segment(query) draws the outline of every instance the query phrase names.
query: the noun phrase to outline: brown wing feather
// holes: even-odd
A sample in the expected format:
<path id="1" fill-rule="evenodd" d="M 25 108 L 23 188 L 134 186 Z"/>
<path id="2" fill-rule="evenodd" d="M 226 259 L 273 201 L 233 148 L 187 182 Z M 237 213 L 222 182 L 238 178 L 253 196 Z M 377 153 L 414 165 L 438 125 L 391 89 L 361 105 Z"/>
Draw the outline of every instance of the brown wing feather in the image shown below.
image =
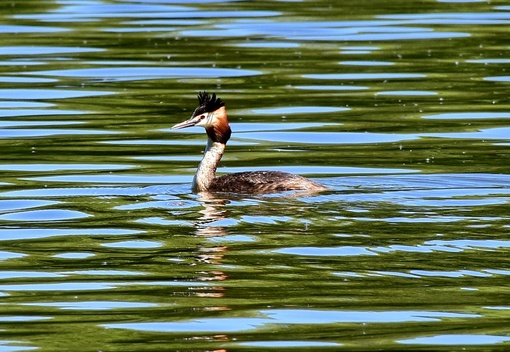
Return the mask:
<path id="1" fill-rule="evenodd" d="M 309 180 L 301 176 L 278 171 L 255 171 L 251 172 L 243 172 L 224 175 L 215 179 L 209 191 L 224 192 L 269 193 L 296 190 L 321 191 L 327 188 L 315 182 Z"/>

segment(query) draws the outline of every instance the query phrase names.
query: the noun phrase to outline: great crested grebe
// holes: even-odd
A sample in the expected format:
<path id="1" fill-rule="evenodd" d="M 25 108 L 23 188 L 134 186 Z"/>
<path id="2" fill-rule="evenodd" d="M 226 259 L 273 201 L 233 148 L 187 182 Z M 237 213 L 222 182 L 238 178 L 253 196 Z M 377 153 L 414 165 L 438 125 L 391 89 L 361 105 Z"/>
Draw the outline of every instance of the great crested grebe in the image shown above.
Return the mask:
<path id="1" fill-rule="evenodd" d="M 198 92 L 199 105 L 194 111 L 191 118 L 172 127 L 175 130 L 193 126 L 200 126 L 204 127 L 208 136 L 208 142 L 202 159 L 194 176 L 192 188 L 194 192 L 224 192 L 247 193 L 270 193 L 297 190 L 309 192 L 317 192 L 327 190 L 327 188 L 316 182 L 311 181 L 301 176 L 279 171 L 254 171 L 229 174 L 218 177 L 215 176 L 216 170 L 224 152 L 227 142 L 232 134 L 228 121 L 224 102 L 213 93 L 212 96 L 205 92 Z"/>

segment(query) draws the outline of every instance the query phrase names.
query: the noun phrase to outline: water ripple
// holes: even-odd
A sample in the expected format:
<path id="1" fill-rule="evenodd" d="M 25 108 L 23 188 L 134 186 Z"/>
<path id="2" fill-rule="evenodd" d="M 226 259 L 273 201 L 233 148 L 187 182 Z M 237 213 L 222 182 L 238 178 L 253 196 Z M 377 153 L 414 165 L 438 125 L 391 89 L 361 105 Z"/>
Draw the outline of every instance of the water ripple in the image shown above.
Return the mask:
<path id="1" fill-rule="evenodd" d="M 58 308 L 64 310 L 74 310 L 93 311 L 98 310 L 133 309 L 150 308 L 157 307 L 157 304 L 149 303 L 136 302 L 118 301 L 82 301 L 80 302 L 60 302 L 42 303 L 44 302 L 27 303 L 23 304 L 26 306 L 34 306 L 53 307 Z"/>
<path id="2" fill-rule="evenodd" d="M 108 235 L 109 236 L 132 235 L 142 233 L 142 231 L 133 230 L 129 229 L 109 228 L 79 229 L 55 228 L 56 229 L 40 228 L 26 228 L 20 229 L 0 228 L 0 241 L 23 240 L 36 239 L 40 239 L 52 237 L 69 236 L 104 236 Z"/>
<path id="3" fill-rule="evenodd" d="M 482 334 L 442 334 L 444 335 L 439 335 L 423 337 L 419 337 L 410 339 L 398 340 L 397 342 L 401 344 L 421 345 L 454 346 L 456 345 L 461 346 L 484 345 L 494 345 L 510 341 L 510 337 L 506 336 L 502 336 Z"/>
<path id="4" fill-rule="evenodd" d="M 132 67 L 109 67 L 73 69 L 56 70 L 32 71 L 24 74 L 49 76 L 81 78 L 85 78 L 102 81 L 109 80 L 126 81 L 159 79 L 180 78 L 194 78 L 198 77 L 203 78 L 238 77 L 259 75 L 263 72 L 254 70 L 237 69 L 202 67 L 151 67 L 136 66 Z M 0 97 L 2 96 L 0 90 Z"/>
<path id="5" fill-rule="evenodd" d="M 346 74 L 338 73 L 331 74 L 305 74 L 301 76 L 305 78 L 316 79 L 339 80 L 382 80 L 401 79 L 405 79 L 424 78 L 427 76 L 425 74 L 415 73 L 350 73 Z"/>
<path id="6" fill-rule="evenodd" d="M 4 88 L 0 90 L 0 99 L 29 100 L 62 99 L 88 97 L 94 97 L 115 94 L 115 92 L 100 91 L 67 89 L 48 89 L 26 88 Z"/>
<path id="7" fill-rule="evenodd" d="M 0 46 L 0 55 L 4 55 L 21 56 L 25 55 L 29 56 L 34 55 L 41 55 L 68 54 L 83 53 L 100 52 L 106 50 L 102 48 L 82 47 L 75 47 L 53 46 L 39 46 L 35 45 L 33 46 Z"/>
<path id="8" fill-rule="evenodd" d="M 110 243 L 104 243 L 101 245 L 105 247 L 116 248 L 123 248 L 138 249 L 157 248 L 162 246 L 163 244 L 159 242 L 143 240 L 133 240 L 129 241 L 125 241 Z"/>
<path id="9" fill-rule="evenodd" d="M 423 115 L 422 118 L 426 119 L 453 120 L 457 120 L 457 119 L 461 120 L 482 119 L 493 119 L 510 118 L 510 112 L 481 112 L 465 111 L 467 112 L 446 113 L 426 115 Z"/>
<path id="10" fill-rule="evenodd" d="M 246 342 L 238 343 L 235 345 L 257 348 L 306 348 L 335 347 L 339 347 L 343 345 L 339 343 L 329 342 L 307 341 L 289 340 L 284 341 L 268 341 L 250 342 Z"/>
<path id="11" fill-rule="evenodd" d="M 129 282 L 84 282 L 67 280 L 66 282 L 54 283 L 41 283 L 19 284 L 0 284 L 0 291 L 15 292 L 35 292 L 58 291 L 92 291 L 113 290 L 120 287 L 133 286 L 144 286 L 148 287 L 155 286 L 162 286 L 175 287 L 179 286 L 188 287 L 191 289 L 194 287 L 205 287 L 210 285 L 204 282 L 178 281 L 155 281 L 143 282 L 136 280 Z"/>
<path id="12" fill-rule="evenodd" d="M 35 222 L 39 222 L 66 221 L 70 220 L 83 218 L 92 216 L 83 212 L 63 209 L 47 209 L 43 210 L 22 211 L 14 213 L 0 215 L 0 221 L 12 221 Z"/>
<path id="13" fill-rule="evenodd" d="M 387 311 L 383 312 L 373 311 L 353 311 L 301 310 L 262 310 L 259 315 L 266 316 L 259 318 L 203 318 L 190 321 L 172 322 L 117 323 L 109 324 L 103 324 L 104 327 L 157 332 L 217 333 L 250 331 L 266 329 L 275 324 L 322 324 L 351 323 L 426 322 L 438 322 L 444 319 L 454 319 L 477 318 L 481 315 L 473 314 L 454 313 L 425 311 Z"/>
<path id="14" fill-rule="evenodd" d="M 342 246 L 340 247 L 297 247 L 277 249 L 273 251 L 275 253 L 297 255 L 304 256 L 320 256 L 336 257 L 343 256 L 358 256 L 365 255 L 374 256 L 378 254 L 368 249 L 363 247 L 349 246 Z"/>
<path id="15" fill-rule="evenodd" d="M 36 163 L 32 164 L 4 164 L 0 165 L 0 170 L 5 171 L 12 171 L 35 172 L 52 172 L 76 170 L 90 171 L 95 170 L 95 171 L 102 170 L 120 170 L 131 169 L 135 167 L 134 165 L 124 164 L 73 164 L 69 163 L 61 164 L 39 164 Z"/>
<path id="16" fill-rule="evenodd" d="M 346 145 L 355 144 L 386 143 L 392 143 L 396 142 L 414 140 L 419 138 L 418 134 L 377 133 L 355 132 L 280 132 L 265 132 L 261 133 L 253 132 L 241 132 L 236 134 L 234 138 L 239 139 L 248 139 L 283 143 L 304 144 L 328 144 L 335 145 L 348 144 Z"/>
<path id="17" fill-rule="evenodd" d="M 18 25 L 0 25 L 0 33 L 13 33 L 17 34 L 22 33 L 50 33 L 67 32 L 71 30 L 69 29 L 56 27 L 44 26 L 40 26 Z"/>

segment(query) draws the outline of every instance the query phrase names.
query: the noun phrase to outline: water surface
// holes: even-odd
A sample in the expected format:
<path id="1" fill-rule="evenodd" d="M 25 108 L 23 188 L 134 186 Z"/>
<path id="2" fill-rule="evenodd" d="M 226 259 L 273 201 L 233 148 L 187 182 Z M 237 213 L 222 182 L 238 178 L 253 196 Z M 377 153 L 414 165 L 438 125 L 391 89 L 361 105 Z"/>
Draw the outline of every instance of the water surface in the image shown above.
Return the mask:
<path id="1" fill-rule="evenodd" d="M 0 319 L 0 351 L 118 351 L 413 350 L 507 350 L 509 345 L 507 289 L 509 276 L 510 133 L 508 96 L 510 49 L 505 37 L 510 20 L 510 7 L 500 2 L 466 1 L 314 2 L 160 1 L 23 1 L 9 1 L 2 12 L 0 59 Z M 172 132 L 169 127 L 188 118 L 196 106 L 198 90 L 214 91 L 225 101 L 234 133 L 218 171 L 224 173 L 251 170 L 281 170 L 303 174 L 331 188 L 321 194 L 232 195 L 196 195 L 189 188 L 206 139 L 200 128 Z"/>

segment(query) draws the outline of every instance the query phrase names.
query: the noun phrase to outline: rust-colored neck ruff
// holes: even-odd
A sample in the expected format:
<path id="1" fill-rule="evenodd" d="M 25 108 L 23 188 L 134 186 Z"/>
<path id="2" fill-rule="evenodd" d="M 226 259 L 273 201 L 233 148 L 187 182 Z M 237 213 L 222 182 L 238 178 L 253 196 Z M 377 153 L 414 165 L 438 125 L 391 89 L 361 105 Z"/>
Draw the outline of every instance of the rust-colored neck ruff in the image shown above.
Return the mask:
<path id="1" fill-rule="evenodd" d="M 214 120 L 212 124 L 206 127 L 206 131 L 209 139 L 215 142 L 226 144 L 230 138 L 231 134 L 231 130 L 228 121 L 225 107 L 222 107 L 214 112 Z"/>

